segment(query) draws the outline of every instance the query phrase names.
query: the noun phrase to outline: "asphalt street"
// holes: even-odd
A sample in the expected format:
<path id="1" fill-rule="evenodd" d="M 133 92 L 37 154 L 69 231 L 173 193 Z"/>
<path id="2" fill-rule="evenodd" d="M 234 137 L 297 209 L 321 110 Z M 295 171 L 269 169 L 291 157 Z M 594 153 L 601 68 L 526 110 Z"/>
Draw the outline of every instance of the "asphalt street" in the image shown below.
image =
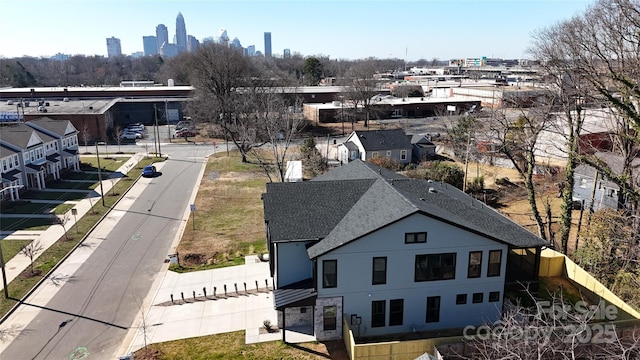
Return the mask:
<path id="1" fill-rule="evenodd" d="M 124 198 L 133 200 L 128 208 L 120 208 L 120 203 L 114 207 L 108 216 L 119 221 L 104 233 L 92 234 L 91 246 L 96 246 L 95 250 L 73 275 L 64 281 L 56 295 L 44 306 L 38 305 L 39 311 L 37 315 L 3 353 L 3 359 L 113 359 L 127 333 L 142 309 L 142 304 L 170 251 L 197 182 L 206 156 L 214 150 L 213 146 L 195 145 L 169 145 L 162 148 L 163 153 L 170 153 L 170 158 L 161 167 L 162 176 L 141 179 Z M 27 302 L 22 306 L 33 306 Z"/>

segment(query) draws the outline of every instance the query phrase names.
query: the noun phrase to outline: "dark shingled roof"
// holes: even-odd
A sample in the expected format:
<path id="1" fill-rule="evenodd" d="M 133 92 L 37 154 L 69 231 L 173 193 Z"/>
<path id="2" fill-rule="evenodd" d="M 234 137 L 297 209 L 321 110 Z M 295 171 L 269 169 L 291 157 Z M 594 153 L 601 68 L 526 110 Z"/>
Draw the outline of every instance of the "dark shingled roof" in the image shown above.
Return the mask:
<path id="1" fill-rule="evenodd" d="M 366 151 L 375 151 L 395 149 L 408 149 L 412 148 L 410 140 L 405 133 L 403 129 L 392 129 L 388 130 L 380 130 L 358 131 L 355 132 Z"/>
<path id="2" fill-rule="evenodd" d="M 450 185 L 417 179 L 410 179 L 378 168 L 374 165 L 357 160 L 308 182 L 268 184 L 265 196 L 265 219 L 268 223 L 271 241 L 322 239 L 308 248 L 309 258 L 315 258 L 378 229 L 415 213 L 419 213 L 515 247 L 532 247 L 549 245 L 545 241 L 497 212 Z"/>
<path id="3" fill-rule="evenodd" d="M 55 120 L 48 117 L 40 117 L 42 118 L 35 119 L 28 122 L 35 125 L 47 130 L 61 137 L 65 137 L 69 133 L 67 130 L 69 126 L 69 120 Z"/>

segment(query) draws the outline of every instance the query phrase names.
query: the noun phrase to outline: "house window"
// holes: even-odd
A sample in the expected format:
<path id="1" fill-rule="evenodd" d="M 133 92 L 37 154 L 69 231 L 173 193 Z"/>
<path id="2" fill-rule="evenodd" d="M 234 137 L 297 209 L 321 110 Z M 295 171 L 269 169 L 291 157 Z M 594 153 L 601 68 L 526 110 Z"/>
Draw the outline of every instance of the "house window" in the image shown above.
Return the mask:
<path id="1" fill-rule="evenodd" d="M 432 297 L 427 297 L 426 314 L 426 321 L 427 323 L 434 322 L 439 322 L 440 302 L 440 296 L 434 296 Z"/>
<path id="2" fill-rule="evenodd" d="M 391 157 L 392 155 L 392 151 L 386 151 L 386 155 L 387 157 Z"/>
<path id="3" fill-rule="evenodd" d="M 7 163 L 6 159 L 4 159 L 2 160 L 3 170 L 6 171 L 7 171 Z"/>
<path id="4" fill-rule="evenodd" d="M 489 261 L 487 275 L 488 277 L 499 276 L 500 276 L 501 268 L 501 258 L 502 250 L 491 250 L 489 253 Z"/>
<path id="5" fill-rule="evenodd" d="M 493 292 L 489 292 L 488 302 L 498 302 L 500 299 L 500 293 L 499 291 L 495 291 Z"/>
<path id="6" fill-rule="evenodd" d="M 372 301 L 371 327 L 385 327 L 385 320 L 386 314 L 385 316 L 386 300 L 381 300 L 379 301 Z"/>
<path id="7" fill-rule="evenodd" d="M 19 166 L 19 159 L 18 155 L 15 155 L 14 158 L 14 166 L 17 167 Z"/>
<path id="8" fill-rule="evenodd" d="M 391 299 L 390 302 L 389 326 L 397 326 L 403 324 L 403 311 L 404 299 Z"/>
<path id="9" fill-rule="evenodd" d="M 467 294 L 457 294 L 456 297 L 456 304 L 460 305 L 461 304 L 466 304 L 467 302 Z"/>
<path id="10" fill-rule="evenodd" d="M 35 154 L 34 150 L 30 150 L 31 163 L 32 162 L 36 161 L 35 160 Z"/>
<path id="11" fill-rule="evenodd" d="M 482 303 L 483 301 L 483 293 L 481 292 L 477 293 L 473 293 L 472 298 L 472 303 Z"/>
<path id="12" fill-rule="evenodd" d="M 582 188 L 586 188 L 587 186 L 587 179 L 583 178 L 580 181 L 580 187 Z"/>
<path id="13" fill-rule="evenodd" d="M 323 288 L 333 288 L 337 287 L 337 260 L 323 260 Z"/>
<path id="14" fill-rule="evenodd" d="M 371 157 L 374 158 L 379 156 L 379 153 L 377 151 L 373 151 L 375 152 L 372 152 Z"/>
<path id="15" fill-rule="evenodd" d="M 407 158 L 407 150 L 401 150 L 401 160 L 406 160 Z"/>
<path id="16" fill-rule="evenodd" d="M 455 278 L 455 273 L 456 253 L 446 253 L 444 254 L 416 255 L 415 262 L 415 268 L 414 281 L 446 280 Z"/>
<path id="17" fill-rule="evenodd" d="M 382 284 L 386 284 L 387 259 L 387 257 L 373 257 L 372 285 Z"/>
<path id="18" fill-rule="evenodd" d="M 56 151 L 58 150 L 58 142 L 56 142 L 54 143 Z"/>
<path id="19" fill-rule="evenodd" d="M 336 320 L 337 316 L 337 307 L 336 305 L 333 305 L 329 306 L 324 306 L 323 309 L 323 330 L 325 331 L 332 330 L 336 330 L 337 322 Z"/>
<path id="20" fill-rule="evenodd" d="M 427 237 L 427 232 L 418 232 L 416 233 L 405 233 L 405 244 L 416 243 L 426 243 Z"/>
<path id="21" fill-rule="evenodd" d="M 468 276 L 468 278 L 476 278 L 481 276 L 482 251 L 475 251 L 469 253 Z"/>

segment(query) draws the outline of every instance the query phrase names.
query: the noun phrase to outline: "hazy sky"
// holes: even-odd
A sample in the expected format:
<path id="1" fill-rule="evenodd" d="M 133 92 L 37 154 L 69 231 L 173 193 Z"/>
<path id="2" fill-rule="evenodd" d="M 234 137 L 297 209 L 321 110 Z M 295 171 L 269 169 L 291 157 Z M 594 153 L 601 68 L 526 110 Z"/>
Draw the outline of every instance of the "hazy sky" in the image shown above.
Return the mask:
<path id="1" fill-rule="evenodd" d="M 256 50 L 264 51 L 264 32 L 272 32 L 272 53 L 280 57 L 285 47 L 303 55 L 324 55 L 334 59 L 383 58 L 417 59 L 479 57 L 524 58 L 534 32 L 584 11 L 594 1 L 572 0 L 546 0 L 528 1 L 518 0 L 484 1 L 441 0 L 387 1 L 366 0 L 352 1 L 316 1 L 294 0 L 282 1 L 143 0 L 0 0 L 0 57 L 35 56 L 50 56 L 59 52 L 67 54 L 107 55 L 106 38 L 113 36 L 121 40 L 123 55 L 143 50 L 142 36 L 154 35 L 157 24 L 166 24 L 171 42 L 175 33 L 175 22 L 178 11 L 184 15 L 187 32 L 200 40 L 209 36 L 218 37 L 221 28 L 225 28 L 230 38 L 238 37 L 243 47 L 255 44 Z"/>

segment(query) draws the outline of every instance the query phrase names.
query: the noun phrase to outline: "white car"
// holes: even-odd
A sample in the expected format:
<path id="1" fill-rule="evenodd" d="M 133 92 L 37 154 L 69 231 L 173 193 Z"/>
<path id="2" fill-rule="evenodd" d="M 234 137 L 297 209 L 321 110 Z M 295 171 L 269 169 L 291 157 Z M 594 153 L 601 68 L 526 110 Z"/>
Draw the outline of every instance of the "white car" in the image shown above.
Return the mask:
<path id="1" fill-rule="evenodd" d="M 142 135 L 134 132 L 130 132 L 126 131 L 121 134 L 120 138 L 126 140 L 134 140 L 142 138 Z"/>

